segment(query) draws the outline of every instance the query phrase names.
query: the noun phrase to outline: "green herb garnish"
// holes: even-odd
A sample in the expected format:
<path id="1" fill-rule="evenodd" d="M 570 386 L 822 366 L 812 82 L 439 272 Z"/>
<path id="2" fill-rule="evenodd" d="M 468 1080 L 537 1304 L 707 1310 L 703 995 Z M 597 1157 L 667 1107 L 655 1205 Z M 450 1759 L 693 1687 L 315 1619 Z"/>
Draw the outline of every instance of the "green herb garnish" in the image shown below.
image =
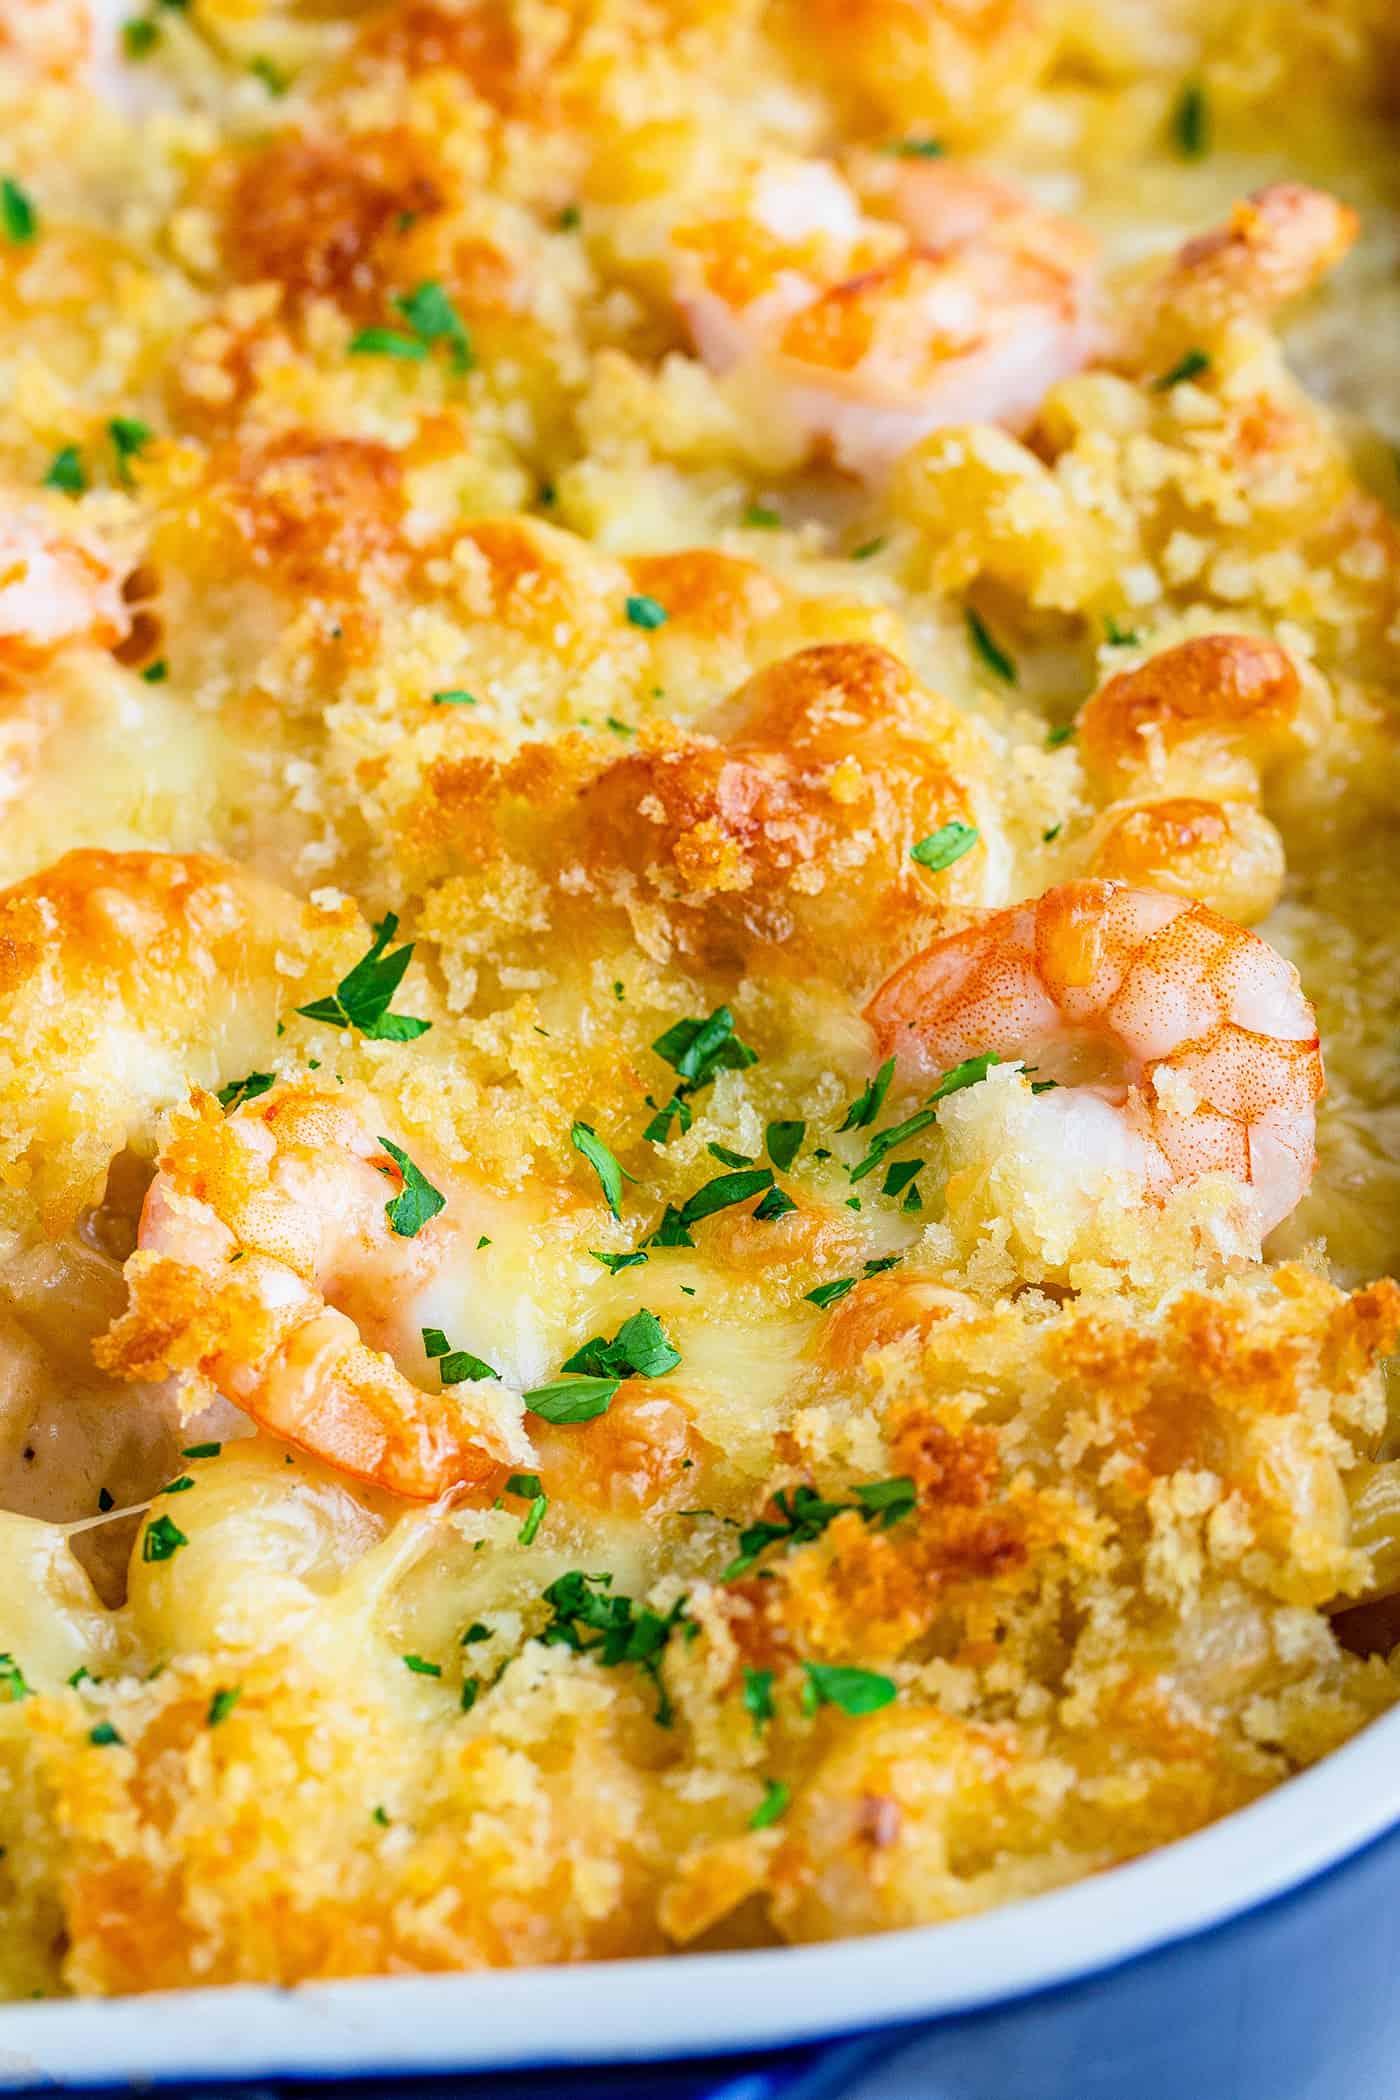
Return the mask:
<path id="1" fill-rule="evenodd" d="M 665 624 L 669 616 L 667 610 L 656 599 L 644 594 L 632 594 L 626 598 L 626 617 L 631 624 L 644 630 L 655 630 Z"/>
<path id="2" fill-rule="evenodd" d="M 211 1728 L 217 1726 L 226 1718 L 240 1699 L 242 1692 L 242 1686 L 217 1688 L 211 1698 L 206 1716 L 206 1725 Z"/>
<path id="3" fill-rule="evenodd" d="M 910 858 L 931 872 L 939 872 L 949 867 L 972 850 L 978 842 L 979 834 L 977 829 L 958 820 L 951 820 L 915 844 L 910 850 Z"/>
<path id="4" fill-rule="evenodd" d="M 413 1238 L 430 1219 L 445 1208 L 446 1198 L 426 1178 L 405 1152 L 381 1134 L 376 1141 L 396 1164 L 402 1176 L 400 1193 L 385 1204 L 385 1211 L 392 1231 L 401 1237 Z"/>
<path id="5" fill-rule="evenodd" d="M 227 1110 L 235 1109 L 267 1092 L 276 1082 L 276 1074 L 263 1072 L 251 1072 L 241 1079 L 229 1083 L 217 1091 L 216 1100 Z"/>
<path id="6" fill-rule="evenodd" d="M 166 1562 L 181 1548 L 189 1543 L 187 1535 L 180 1531 L 168 1515 L 163 1514 L 147 1524 L 142 1543 L 142 1560 L 146 1563 Z"/>
<path id="7" fill-rule="evenodd" d="M 1179 360 L 1151 383 L 1153 392 L 1165 392 L 1179 384 L 1193 380 L 1208 370 L 1211 364 L 1210 356 L 1199 348 L 1191 348 Z"/>
<path id="8" fill-rule="evenodd" d="M 12 177 L 0 178 L 0 223 L 8 240 L 15 245 L 27 244 L 35 239 L 38 228 L 38 216 L 31 199 L 22 187 Z"/>
<path id="9" fill-rule="evenodd" d="M 966 611 L 966 621 L 969 637 L 975 652 L 990 671 L 1003 682 L 1015 686 L 1018 682 L 1018 674 L 1014 662 L 995 640 L 976 611 L 969 607 Z"/>
<path id="10" fill-rule="evenodd" d="M 43 478 L 42 485 L 76 496 L 84 492 L 88 484 L 78 448 L 72 444 L 59 449 Z"/>
<path id="11" fill-rule="evenodd" d="M 436 1328 L 421 1328 L 421 1333 L 425 1354 L 438 1365 L 441 1384 L 445 1387 L 464 1382 L 475 1382 L 487 1379 L 500 1380 L 500 1372 L 470 1351 L 452 1348 L 443 1330 Z"/>
<path id="12" fill-rule="evenodd" d="M 801 1119 L 770 1121 L 765 1131 L 765 1147 L 776 1168 L 785 1171 L 789 1169 L 800 1151 L 806 1135 L 806 1122 Z"/>
<path id="13" fill-rule="evenodd" d="M 1180 155 L 1186 159 L 1201 159 L 1209 152 L 1211 140 L 1210 110 L 1204 87 L 1200 82 L 1188 82 L 1182 88 L 1173 107 L 1170 125 L 1173 140 Z"/>
<path id="14" fill-rule="evenodd" d="M 803 1693 L 803 1708 L 812 1714 L 825 1704 L 835 1705 L 848 1715 L 857 1716 L 880 1710 L 897 1698 L 897 1687 L 892 1680 L 878 1673 L 854 1667 L 819 1664 L 807 1661 L 802 1666 L 807 1679 Z"/>
<path id="15" fill-rule="evenodd" d="M 619 1219 L 623 1180 L 637 1183 L 637 1177 L 624 1169 L 609 1148 L 597 1136 L 592 1127 L 581 1121 L 574 1121 L 570 1133 L 570 1143 L 593 1168 L 600 1182 L 608 1208 L 614 1219 Z"/>
<path id="16" fill-rule="evenodd" d="M 371 1040 L 412 1041 L 426 1033 L 432 1024 L 421 1018 L 394 1014 L 388 1010 L 413 957 L 415 943 L 407 943 L 391 953 L 385 953 L 398 930 L 399 919 L 390 912 L 374 927 L 372 942 L 367 954 L 345 975 L 331 995 L 295 1010 L 304 1017 L 339 1027 L 352 1027 Z"/>
<path id="17" fill-rule="evenodd" d="M 673 1715 L 660 1678 L 660 1655 L 676 1628 L 693 1626 L 685 1617 L 687 1599 L 682 1595 L 664 1616 L 647 1607 L 638 1608 L 628 1596 L 611 1594 L 611 1573 L 588 1574 L 577 1570 L 562 1575 L 542 1593 L 553 1615 L 539 1637 L 547 1644 L 564 1644 L 577 1653 L 589 1655 L 605 1668 L 632 1662 L 650 1676 L 659 1695 L 655 1718 L 660 1725 L 669 1725 Z"/>
<path id="18" fill-rule="evenodd" d="M 791 1789 L 786 1783 L 776 1780 L 768 1780 L 765 1784 L 765 1796 L 749 1818 L 749 1829 L 756 1830 L 768 1828 L 784 1814 L 791 1800 Z"/>

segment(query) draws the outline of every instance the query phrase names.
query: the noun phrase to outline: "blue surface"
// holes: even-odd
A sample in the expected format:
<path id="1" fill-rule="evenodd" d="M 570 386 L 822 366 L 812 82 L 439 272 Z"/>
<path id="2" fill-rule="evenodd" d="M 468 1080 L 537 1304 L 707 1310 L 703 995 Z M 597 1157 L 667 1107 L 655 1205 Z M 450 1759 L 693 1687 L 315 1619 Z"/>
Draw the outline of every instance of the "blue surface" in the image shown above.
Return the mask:
<path id="1" fill-rule="evenodd" d="M 1077 1983 L 974 2014 L 761 2056 L 654 2065 L 307 2083 L 266 2080 L 236 2086 L 160 2087 L 166 2100 L 462 2100 L 841 2100 L 1400 2100 L 1400 1834 L 1396 1830 L 1311 1883 L 1224 1926 Z M 853 1959 L 880 1961 L 879 1941 L 852 1948 Z"/>

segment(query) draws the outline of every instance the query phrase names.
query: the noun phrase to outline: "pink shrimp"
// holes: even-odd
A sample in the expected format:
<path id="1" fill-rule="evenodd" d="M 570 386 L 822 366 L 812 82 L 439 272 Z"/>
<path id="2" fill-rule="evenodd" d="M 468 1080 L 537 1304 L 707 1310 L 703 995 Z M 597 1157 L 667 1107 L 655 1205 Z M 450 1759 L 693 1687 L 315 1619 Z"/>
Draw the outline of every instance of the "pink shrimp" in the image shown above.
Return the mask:
<path id="1" fill-rule="evenodd" d="M 432 1315 L 470 1298 L 452 1291 L 454 1266 L 475 1242 L 489 1203 L 461 1176 L 434 1169 L 454 1200 L 409 1232 L 385 1211 L 402 1188 L 402 1168 L 351 1101 L 294 1084 L 277 1089 L 225 1118 L 208 1096 L 197 1097 L 195 1115 L 178 1120 L 142 1210 L 137 1251 L 127 1265 L 130 1305 L 95 1351 L 105 1368 L 132 1379 L 194 1373 L 275 1435 L 297 1444 L 339 1470 L 407 1498 L 429 1500 L 451 1490 L 480 1491 L 500 1478 L 500 1468 L 531 1459 L 517 1398 L 483 1362 L 480 1380 L 431 1391 L 408 1378 L 397 1359 L 416 1362 L 430 1376 L 422 1333 Z"/>
<path id="2" fill-rule="evenodd" d="M 0 510 L 0 673 L 30 671 L 66 643 L 86 639 L 106 649 L 125 635 L 131 622 L 116 572 L 100 555 L 77 538 L 59 531 L 38 505 Z"/>
<path id="3" fill-rule="evenodd" d="M 1314 1164 L 1315 1104 L 1325 1086 L 1315 1018 L 1293 967 L 1256 936 L 1195 901 L 1107 881 L 1071 882 L 932 944 L 887 979 L 866 1008 L 882 1054 L 894 1053 L 910 1080 L 938 1074 L 980 1051 L 1030 1061 L 1057 1084 L 1038 1105 L 1060 1121 L 1064 1151 L 1138 1178 L 1154 1200 L 1163 1201 L 1175 1187 L 1221 1170 L 1244 1183 L 1261 1234 L 1290 1214 L 1307 1190 Z"/>
<path id="4" fill-rule="evenodd" d="M 677 234 L 679 297 L 701 357 L 719 374 L 733 369 L 756 407 L 810 450 L 828 450 L 841 467 L 873 477 L 932 429 L 949 424 L 989 420 L 1022 429 L 1032 419 L 1047 389 L 1090 359 L 1100 339 L 1093 309 L 1093 243 L 1088 235 L 989 177 L 945 163 L 900 164 L 894 174 L 871 177 L 893 220 L 865 216 L 851 188 L 826 164 L 809 163 L 758 178 L 740 212 Z"/>

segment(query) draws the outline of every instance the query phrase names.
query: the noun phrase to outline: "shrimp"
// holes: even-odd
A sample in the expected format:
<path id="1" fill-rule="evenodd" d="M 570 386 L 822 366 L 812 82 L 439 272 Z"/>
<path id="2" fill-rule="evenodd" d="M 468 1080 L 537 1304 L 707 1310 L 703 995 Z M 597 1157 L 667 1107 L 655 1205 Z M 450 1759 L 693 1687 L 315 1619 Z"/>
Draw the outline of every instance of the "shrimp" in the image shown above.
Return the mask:
<path id="1" fill-rule="evenodd" d="M 1100 341 L 1093 300 L 1093 244 L 1085 233 L 1029 204 L 1019 193 L 974 171 L 925 163 L 870 182 L 885 187 L 893 221 L 865 216 L 851 188 L 825 163 L 803 163 L 788 171 L 766 170 L 738 214 L 677 233 L 673 244 L 692 264 L 679 270 L 678 296 L 700 356 L 718 374 L 730 373 L 765 424 L 789 432 L 799 451 L 825 451 L 853 475 L 876 478 L 918 440 L 942 425 L 988 420 L 1024 429 L 1048 389 L 1089 360 Z"/>
<path id="2" fill-rule="evenodd" d="M 116 571 L 100 554 L 70 535 L 59 532 L 43 508 L 32 504 L 0 510 L 0 679 L 28 676 L 63 646 L 81 640 L 109 649 L 126 635 L 131 621 Z"/>
<path id="3" fill-rule="evenodd" d="M 290 1083 L 225 1116 L 210 1096 L 195 1095 L 192 1113 L 177 1120 L 142 1209 L 137 1248 L 126 1267 L 131 1303 L 95 1348 L 100 1366 L 128 1379 L 196 1374 L 273 1435 L 295 1444 L 339 1471 L 408 1499 L 428 1501 L 451 1491 L 479 1492 L 499 1483 L 502 1468 L 532 1459 L 517 1394 L 490 1376 L 430 1392 L 404 1375 L 399 1357 L 431 1375 L 420 1326 L 489 1216 L 467 1179 L 430 1163 L 432 1181 L 450 1200 L 410 1236 L 397 1230 L 385 1210 L 403 1187 L 404 1172 L 376 1132 L 384 1121 L 369 1103 Z"/>
<path id="4" fill-rule="evenodd" d="M 1278 899 L 1286 866 L 1278 831 L 1258 807 L 1263 777 L 1278 764 L 1306 750 L 1321 728 L 1317 682 L 1305 688 L 1289 656 L 1273 642 L 1245 634 L 1209 634 L 1182 642 L 1109 679 L 1082 707 L 1077 718 L 1077 748 L 1092 786 L 1115 799 L 1103 810 L 1088 860 L 1092 873 L 1189 895 L 1247 923 L 1264 916 Z"/>
<path id="5" fill-rule="evenodd" d="M 1328 193 L 1302 184 L 1282 182 L 1270 185 L 1235 203 L 1227 222 L 1187 242 L 1144 288 L 1129 327 L 1128 365 L 1151 373 L 1185 349 L 1209 344 L 1220 331 L 1238 320 L 1267 321 L 1284 306 L 1310 292 L 1350 249 L 1360 229 L 1357 213 Z"/>
<path id="6" fill-rule="evenodd" d="M 865 1009 L 882 1055 L 893 1053 L 909 1080 L 939 1074 L 978 1052 L 1031 1061 L 1057 1085 L 1037 1097 L 1040 1116 L 1054 1122 L 1065 1154 L 1135 1178 L 1154 1202 L 1209 1173 L 1225 1172 L 1244 1185 L 1261 1235 L 1291 1213 L 1307 1189 L 1314 1164 L 1314 1110 L 1325 1084 L 1315 1018 L 1293 968 L 1262 940 L 1195 901 L 1100 880 L 1071 882 L 932 944 L 888 978 Z"/>

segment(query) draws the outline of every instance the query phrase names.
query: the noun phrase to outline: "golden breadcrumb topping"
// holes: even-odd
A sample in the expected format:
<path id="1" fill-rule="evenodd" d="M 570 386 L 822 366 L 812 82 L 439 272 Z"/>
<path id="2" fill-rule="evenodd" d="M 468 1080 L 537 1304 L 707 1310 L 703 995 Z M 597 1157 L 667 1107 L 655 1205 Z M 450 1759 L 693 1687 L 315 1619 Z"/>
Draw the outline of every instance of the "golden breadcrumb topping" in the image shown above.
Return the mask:
<path id="1" fill-rule="evenodd" d="M 1400 1441 L 1385 1374 L 1399 1337 L 1400 530 L 1395 20 L 1386 0 L 514 0 L 17 1 L 0 34 L 0 1997 L 449 1970 L 808 1940 L 940 1922 L 1053 1888 L 1200 1828 L 1326 1755 L 1400 1695 Z"/>

